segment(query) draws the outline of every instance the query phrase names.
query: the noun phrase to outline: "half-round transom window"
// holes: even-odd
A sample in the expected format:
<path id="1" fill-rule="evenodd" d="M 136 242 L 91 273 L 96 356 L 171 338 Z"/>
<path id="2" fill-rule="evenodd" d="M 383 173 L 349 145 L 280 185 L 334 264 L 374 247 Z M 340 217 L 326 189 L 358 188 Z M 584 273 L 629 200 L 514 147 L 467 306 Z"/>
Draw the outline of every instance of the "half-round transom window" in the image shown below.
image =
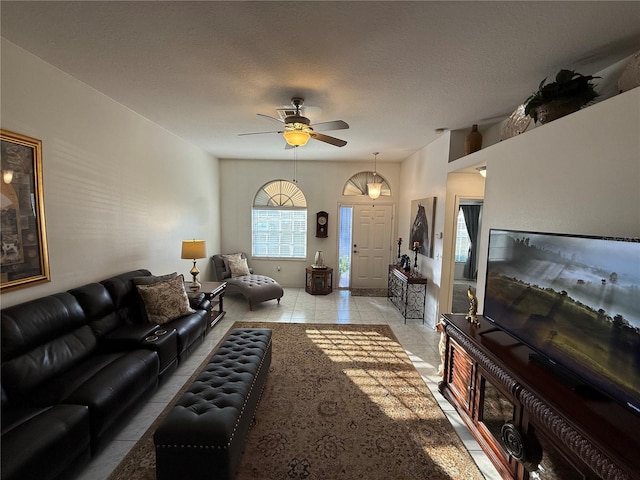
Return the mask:
<path id="1" fill-rule="evenodd" d="M 367 183 L 382 183 L 381 192 L 381 196 L 391 196 L 390 188 L 386 180 L 378 172 L 374 177 L 374 172 L 367 171 L 363 172 L 359 172 L 348 179 L 343 189 L 343 196 L 368 195 Z"/>
<path id="2" fill-rule="evenodd" d="M 254 207 L 262 207 L 266 206 L 273 207 L 307 207 L 306 199 L 303 193 L 294 183 L 284 180 L 276 180 L 264 185 L 257 193 L 254 199 Z"/>

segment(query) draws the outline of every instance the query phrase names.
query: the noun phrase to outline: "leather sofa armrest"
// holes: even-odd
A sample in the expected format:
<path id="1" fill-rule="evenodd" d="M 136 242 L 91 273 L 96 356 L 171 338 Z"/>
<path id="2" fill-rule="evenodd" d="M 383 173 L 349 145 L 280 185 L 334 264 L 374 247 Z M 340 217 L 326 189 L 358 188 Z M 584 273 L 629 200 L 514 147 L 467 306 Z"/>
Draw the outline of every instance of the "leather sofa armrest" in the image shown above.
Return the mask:
<path id="1" fill-rule="evenodd" d="M 189 297 L 189 301 L 191 308 L 198 309 L 205 309 L 200 305 L 206 300 L 206 296 L 204 292 L 202 292 L 192 297 Z"/>
<path id="2" fill-rule="evenodd" d="M 189 306 L 196 310 L 204 310 L 211 313 L 211 302 L 208 295 L 204 292 L 199 292 L 201 293 L 189 295 Z"/>
<path id="3" fill-rule="evenodd" d="M 109 333 L 101 337 L 102 346 L 108 349 L 120 349 L 124 347 L 130 347 L 134 345 L 140 346 L 144 342 L 145 338 L 151 335 L 157 330 L 163 328 L 159 325 L 150 323 L 145 323 L 125 325 L 117 328 Z"/>

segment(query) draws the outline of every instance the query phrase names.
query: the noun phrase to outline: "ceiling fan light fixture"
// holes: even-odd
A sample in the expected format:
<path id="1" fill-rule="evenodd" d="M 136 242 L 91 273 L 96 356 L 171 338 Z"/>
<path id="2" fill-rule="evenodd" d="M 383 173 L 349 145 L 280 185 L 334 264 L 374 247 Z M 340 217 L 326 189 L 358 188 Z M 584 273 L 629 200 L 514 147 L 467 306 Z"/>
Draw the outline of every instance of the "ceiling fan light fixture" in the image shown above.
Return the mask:
<path id="1" fill-rule="evenodd" d="M 267 133 L 273 133 L 282 134 L 285 139 L 287 146 L 298 147 L 306 145 L 310 138 L 322 142 L 339 147 L 344 147 L 348 142 L 322 133 L 316 133 L 312 127 L 310 119 L 301 114 L 300 109 L 304 101 L 301 97 L 293 97 L 291 103 L 295 108 L 295 112 L 289 109 L 278 109 L 279 118 L 259 113 L 258 115 L 262 117 L 268 118 L 279 123 L 284 128 L 276 131 L 266 132 L 242 133 L 238 135 L 253 135 Z M 350 128 L 348 124 L 342 120 L 333 120 L 335 121 L 322 122 L 318 123 L 319 131 L 337 130 Z"/>
<path id="2" fill-rule="evenodd" d="M 306 145 L 311 135 L 307 132 L 299 130 L 288 130 L 283 132 L 283 135 L 287 143 L 292 146 L 297 147 Z"/>

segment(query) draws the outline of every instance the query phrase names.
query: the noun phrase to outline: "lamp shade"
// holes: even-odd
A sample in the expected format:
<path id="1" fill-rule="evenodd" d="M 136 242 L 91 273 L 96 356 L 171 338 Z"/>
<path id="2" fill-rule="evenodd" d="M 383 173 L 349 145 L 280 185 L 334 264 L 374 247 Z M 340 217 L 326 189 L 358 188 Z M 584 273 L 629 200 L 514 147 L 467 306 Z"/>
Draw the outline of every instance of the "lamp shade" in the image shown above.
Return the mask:
<path id="1" fill-rule="evenodd" d="M 368 192 L 368 196 L 372 199 L 377 199 L 381 194 L 382 183 L 368 183 L 367 186 Z"/>
<path id="2" fill-rule="evenodd" d="M 186 240 L 182 242 L 181 259 L 198 259 L 206 257 L 206 241 L 202 240 L 197 240 Z"/>
<path id="3" fill-rule="evenodd" d="M 300 130 L 288 130 L 283 132 L 283 135 L 287 143 L 292 146 L 304 146 L 308 141 L 310 137 L 310 134 L 304 131 Z"/>

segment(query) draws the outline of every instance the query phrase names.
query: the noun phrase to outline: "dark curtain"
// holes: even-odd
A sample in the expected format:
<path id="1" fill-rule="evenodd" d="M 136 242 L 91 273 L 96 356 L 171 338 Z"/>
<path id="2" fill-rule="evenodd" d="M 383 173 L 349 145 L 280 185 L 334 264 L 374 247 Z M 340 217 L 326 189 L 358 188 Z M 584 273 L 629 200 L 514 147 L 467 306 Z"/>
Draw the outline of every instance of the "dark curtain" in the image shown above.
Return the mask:
<path id="1" fill-rule="evenodd" d="M 479 221 L 482 205 L 461 205 L 460 208 L 463 212 L 465 223 L 471 244 L 470 245 L 468 257 L 463 272 L 464 277 L 470 279 L 476 279 L 477 275 L 477 255 L 478 235 Z"/>

